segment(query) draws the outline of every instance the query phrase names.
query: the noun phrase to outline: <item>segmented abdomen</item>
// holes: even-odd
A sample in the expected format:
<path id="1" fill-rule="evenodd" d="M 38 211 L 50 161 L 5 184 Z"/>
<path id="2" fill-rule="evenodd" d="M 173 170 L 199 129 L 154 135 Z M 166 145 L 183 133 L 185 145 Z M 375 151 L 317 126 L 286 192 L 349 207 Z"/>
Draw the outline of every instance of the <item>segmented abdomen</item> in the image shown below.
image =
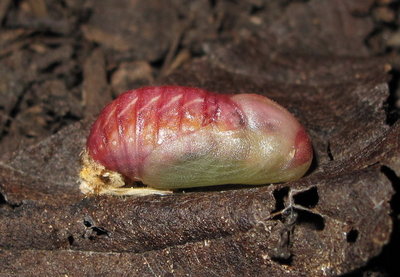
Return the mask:
<path id="1" fill-rule="evenodd" d="M 158 146 L 176 138 L 196 131 L 207 126 L 222 131 L 234 130 L 246 124 L 246 120 L 242 112 L 229 96 L 211 93 L 200 89 L 174 86 L 164 86 L 162 87 L 148 87 L 126 92 L 114 101 L 104 108 L 91 130 L 87 143 L 87 148 L 91 157 L 102 164 L 106 164 L 108 169 L 119 172 L 133 179 L 141 179 L 142 166 L 147 156 Z"/>

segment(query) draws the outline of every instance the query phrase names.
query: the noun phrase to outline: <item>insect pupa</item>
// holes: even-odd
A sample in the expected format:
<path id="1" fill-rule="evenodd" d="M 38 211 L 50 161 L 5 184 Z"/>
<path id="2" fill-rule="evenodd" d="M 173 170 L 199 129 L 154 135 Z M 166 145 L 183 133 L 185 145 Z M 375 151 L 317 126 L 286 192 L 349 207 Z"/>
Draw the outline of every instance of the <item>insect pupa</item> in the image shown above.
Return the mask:
<path id="1" fill-rule="evenodd" d="M 311 142 L 304 128 L 292 114 L 272 100 L 258 94 L 236 94 L 230 95 L 213 93 L 198 88 L 175 86 L 154 86 L 128 91 L 122 94 L 103 109 L 91 129 L 83 155 L 83 164 L 80 174 L 80 190 L 86 194 L 104 194 L 127 195 L 164 194 L 176 189 L 231 184 L 256 185 L 283 182 L 295 180 L 303 176 L 310 166 L 313 157 Z M 133 187 L 128 185 L 139 181 L 148 187 Z"/>

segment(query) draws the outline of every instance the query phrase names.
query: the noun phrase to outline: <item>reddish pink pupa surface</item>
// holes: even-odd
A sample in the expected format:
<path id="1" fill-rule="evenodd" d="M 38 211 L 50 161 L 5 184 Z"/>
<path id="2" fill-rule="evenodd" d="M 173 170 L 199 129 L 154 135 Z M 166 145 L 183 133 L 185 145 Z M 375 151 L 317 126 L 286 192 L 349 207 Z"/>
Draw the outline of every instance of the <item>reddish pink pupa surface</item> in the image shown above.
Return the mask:
<path id="1" fill-rule="evenodd" d="M 170 189 L 227 184 L 263 184 L 288 181 L 300 178 L 308 169 L 312 159 L 312 149 L 309 137 L 300 123 L 285 109 L 266 97 L 255 94 L 246 94 L 226 95 L 209 92 L 198 88 L 174 86 L 159 86 L 142 88 L 125 92 L 105 107 L 93 125 L 87 142 L 85 163 L 80 175 L 82 180 L 81 190 L 86 193 L 116 193 L 118 187 L 123 186 L 124 181 L 141 181 L 149 187 L 159 189 Z"/>

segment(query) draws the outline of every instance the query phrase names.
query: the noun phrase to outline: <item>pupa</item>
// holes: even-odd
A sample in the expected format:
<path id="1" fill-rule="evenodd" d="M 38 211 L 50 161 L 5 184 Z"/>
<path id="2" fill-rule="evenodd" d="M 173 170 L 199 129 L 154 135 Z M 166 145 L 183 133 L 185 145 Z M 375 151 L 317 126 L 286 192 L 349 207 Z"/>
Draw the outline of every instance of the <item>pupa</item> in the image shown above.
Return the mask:
<path id="1" fill-rule="evenodd" d="M 305 129 L 293 115 L 284 108 L 266 97 L 256 94 L 218 94 L 198 88 L 178 86 L 151 86 L 128 91 L 122 94 L 104 108 L 92 126 L 82 157 L 82 167 L 80 173 L 80 190 L 86 194 L 139 195 L 156 194 L 165 194 L 177 189 L 230 184 L 257 185 L 284 182 L 295 180 L 303 176 L 310 166 L 313 155 L 310 139 Z M 131 186 L 136 182 L 142 182 L 146 187 Z"/>

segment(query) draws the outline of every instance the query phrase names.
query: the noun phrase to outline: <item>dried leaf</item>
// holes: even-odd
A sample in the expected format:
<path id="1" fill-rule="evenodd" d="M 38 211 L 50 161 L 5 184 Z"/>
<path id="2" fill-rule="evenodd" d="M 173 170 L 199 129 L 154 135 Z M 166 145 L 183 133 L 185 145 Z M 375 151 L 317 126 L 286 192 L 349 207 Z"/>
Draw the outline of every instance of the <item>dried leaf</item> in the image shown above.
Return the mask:
<path id="1" fill-rule="evenodd" d="M 158 0 L 148 1 L 119 1 L 118 5 L 111 1 L 103 0 L 96 0 L 94 6 L 93 15 L 88 24 L 83 26 L 82 31 L 87 39 L 101 44 L 108 48 L 131 53 L 134 58 L 153 61 L 159 59 L 167 49 L 170 41 L 173 37 L 173 31 L 176 24 L 176 19 L 174 11 L 167 2 Z"/>
<path id="2" fill-rule="evenodd" d="M 103 53 L 101 49 L 96 49 L 88 58 L 85 62 L 83 70 L 84 78 L 82 96 L 83 94 L 83 102 L 86 107 L 85 112 L 87 116 L 92 116 L 97 114 L 105 105 L 105 104 L 111 100 L 111 95 L 106 79 L 106 75 L 105 62 Z"/>

